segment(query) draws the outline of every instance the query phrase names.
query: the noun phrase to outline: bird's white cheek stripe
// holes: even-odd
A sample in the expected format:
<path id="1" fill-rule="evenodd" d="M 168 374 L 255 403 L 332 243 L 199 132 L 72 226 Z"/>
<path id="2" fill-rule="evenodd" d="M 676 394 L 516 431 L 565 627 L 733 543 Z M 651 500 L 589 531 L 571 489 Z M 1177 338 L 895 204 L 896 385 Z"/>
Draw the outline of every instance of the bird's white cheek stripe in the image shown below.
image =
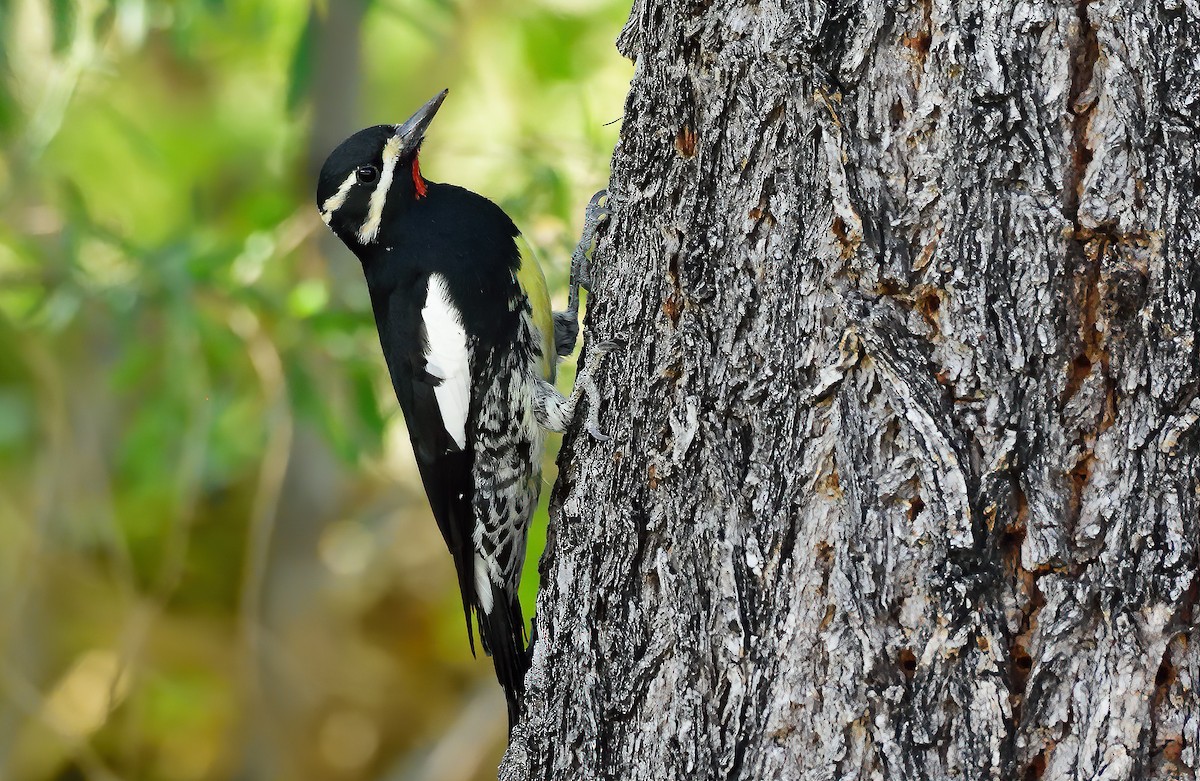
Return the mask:
<path id="1" fill-rule="evenodd" d="M 330 224 L 334 212 L 343 205 L 350 191 L 356 182 L 356 173 L 352 171 L 345 181 L 340 185 L 338 190 L 325 201 L 322 205 L 320 211 L 321 216 L 326 225 Z"/>
<path id="2" fill-rule="evenodd" d="M 377 237 L 382 220 L 382 215 L 388 192 L 392 183 L 402 148 L 402 142 L 399 136 L 394 136 L 386 142 L 383 152 L 383 168 L 378 182 L 371 196 L 368 215 L 357 234 L 360 242 L 364 244 L 373 243 Z"/>
<path id="3" fill-rule="evenodd" d="M 465 427 L 470 404 L 470 376 L 469 353 L 466 334 L 460 314 L 452 302 L 445 276 L 433 274 L 429 278 L 426 299 L 421 315 L 426 337 L 427 349 L 425 356 L 427 373 L 441 380 L 434 392 L 444 428 L 461 450 L 466 446 Z"/>

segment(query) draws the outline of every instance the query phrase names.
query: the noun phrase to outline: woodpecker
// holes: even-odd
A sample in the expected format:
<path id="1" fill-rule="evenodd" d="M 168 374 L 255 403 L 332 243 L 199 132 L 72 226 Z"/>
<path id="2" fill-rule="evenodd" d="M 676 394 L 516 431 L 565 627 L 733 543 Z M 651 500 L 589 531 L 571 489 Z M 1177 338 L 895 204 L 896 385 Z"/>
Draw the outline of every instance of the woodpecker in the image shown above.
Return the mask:
<path id="1" fill-rule="evenodd" d="M 530 521 L 537 507 L 545 432 L 562 432 L 571 421 L 582 393 L 588 396 L 587 430 L 600 440 L 596 385 L 588 368 L 579 372 L 573 392 L 565 398 L 554 386 L 556 359 L 572 351 L 578 332 L 578 286 L 587 247 L 605 213 L 599 192 L 589 205 L 584 234 L 573 258 L 570 309 L 553 314 L 542 269 L 511 219 L 489 199 L 463 188 L 425 179 L 417 159 L 425 133 L 449 91 L 443 90 L 401 125 L 379 125 L 356 132 L 330 153 L 319 175 L 316 200 L 322 219 L 361 262 L 384 355 L 434 517 L 454 561 L 472 653 L 474 648 L 473 624 L 477 621 L 482 648 L 491 658 L 507 700 L 510 732 L 520 715 L 528 658 L 518 589 Z M 597 358 L 617 346 L 606 341 L 591 350 Z"/>

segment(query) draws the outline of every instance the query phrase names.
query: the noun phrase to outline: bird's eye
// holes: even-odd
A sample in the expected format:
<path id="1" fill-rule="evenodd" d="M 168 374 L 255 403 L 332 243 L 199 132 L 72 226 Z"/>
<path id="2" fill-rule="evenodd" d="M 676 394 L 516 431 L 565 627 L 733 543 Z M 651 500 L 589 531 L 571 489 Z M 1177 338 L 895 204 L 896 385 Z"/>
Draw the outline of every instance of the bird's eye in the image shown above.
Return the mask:
<path id="1" fill-rule="evenodd" d="M 356 170 L 356 178 L 359 183 L 368 184 L 375 182 L 378 177 L 378 169 L 372 165 L 359 166 Z"/>

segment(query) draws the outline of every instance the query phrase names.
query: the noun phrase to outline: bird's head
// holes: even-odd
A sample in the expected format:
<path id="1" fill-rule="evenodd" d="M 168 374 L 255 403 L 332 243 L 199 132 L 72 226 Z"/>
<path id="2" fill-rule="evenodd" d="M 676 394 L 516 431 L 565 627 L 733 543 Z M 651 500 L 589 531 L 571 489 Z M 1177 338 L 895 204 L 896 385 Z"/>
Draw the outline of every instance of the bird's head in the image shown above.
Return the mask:
<path id="1" fill-rule="evenodd" d="M 419 171 L 418 153 L 427 128 L 449 91 L 444 89 L 401 125 L 379 125 L 359 131 L 340 144 L 327 158 L 319 176 L 316 200 L 323 220 L 350 246 L 374 244 L 378 239 L 385 221 L 385 209 L 391 210 L 425 196 L 425 183 Z"/>

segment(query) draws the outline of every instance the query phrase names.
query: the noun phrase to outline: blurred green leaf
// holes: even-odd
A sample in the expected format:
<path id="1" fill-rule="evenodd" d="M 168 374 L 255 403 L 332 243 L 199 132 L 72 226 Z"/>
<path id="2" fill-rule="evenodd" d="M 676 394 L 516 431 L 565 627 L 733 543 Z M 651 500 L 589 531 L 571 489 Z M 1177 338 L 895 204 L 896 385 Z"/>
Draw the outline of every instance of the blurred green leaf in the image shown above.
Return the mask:
<path id="1" fill-rule="evenodd" d="M 307 279 L 298 283 L 291 291 L 288 297 L 289 310 L 292 315 L 299 318 L 310 317 L 324 309 L 329 300 L 329 291 L 326 282 L 321 279 Z"/>
<path id="2" fill-rule="evenodd" d="M 14 127 L 18 119 L 18 107 L 12 91 L 14 83 L 11 77 L 9 56 L 10 46 L 6 36 L 0 33 L 0 138 L 8 135 Z M 9 22 L 11 15 L 11 0 L 0 0 L 0 31 L 10 28 Z"/>
<path id="3" fill-rule="evenodd" d="M 0 450 L 9 450 L 25 444 L 31 434 L 34 417 L 34 406 L 26 393 L 18 388 L 0 386 Z"/>
<path id="4" fill-rule="evenodd" d="M 310 92 L 315 68 L 315 43 L 320 20 L 317 9 L 314 7 L 310 12 L 296 44 L 288 71 L 288 85 L 285 104 L 287 112 L 292 113 L 302 104 Z"/>
<path id="5" fill-rule="evenodd" d="M 52 29 L 52 51 L 60 55 L 68 49 L 72 42 L 76 21 L 76 0 L 49 0 Z"/>
<path id="6" fill-rule="evenodd" d="M 110 2 L 105 5 L 94 19 L 92 27 L 92 33 L 96 39 L 101 39 L 108 35 L 112 28 L 116 20 L 117 10 L 116 6 Z"/>

